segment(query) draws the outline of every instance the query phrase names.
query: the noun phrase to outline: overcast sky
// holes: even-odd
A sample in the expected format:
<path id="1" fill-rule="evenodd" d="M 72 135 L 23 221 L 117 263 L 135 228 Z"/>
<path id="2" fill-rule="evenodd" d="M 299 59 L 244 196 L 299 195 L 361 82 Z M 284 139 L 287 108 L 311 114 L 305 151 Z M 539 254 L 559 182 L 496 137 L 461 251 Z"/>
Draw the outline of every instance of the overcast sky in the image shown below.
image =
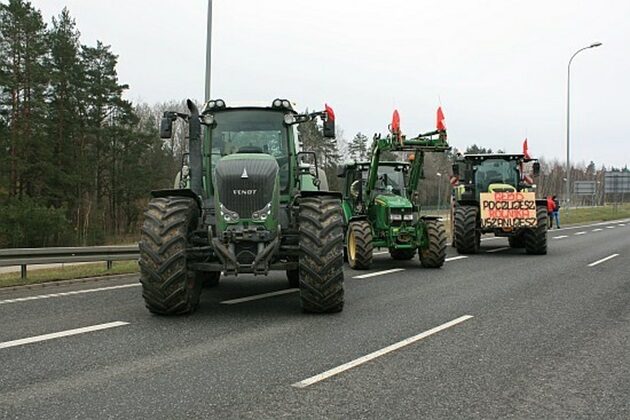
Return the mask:
<path id="1" fill-rule="evenodd" d="M 347 139 L 359 131 L 364 133 L 385 132 L 394 108 L 400 109 L 402 131 L 411 136 L 434 128 L 436 105 L 443 105 L 451 144 L 461 149 L 471 144 L 520 152 L 522 140 L 527 136 L 532 155 L 565 160 L 567 63 L 573 52 L 596 41 L 604 45 L 581 53 L 573 60 L 571 92 L 572 113 L 571 136 L 572 160 L 620 166 L 630 163 L 630 1 L 506 1 L 437 1 L 263 0 L 213 0 L 212 96 L 227 100 L 270 100 L 280 96 L 296 101 L 301 107 L 322 108 L 324 101 L 332 105 Z M 119 55 L 119 79 L 131 87 L 126 97 L 135 101 L 159 102 L 188 97 L 202 99 L 204 87 L 207 0 L 32 0 L 48 22 L 66 5 L 76 20 L 84 44 L 93 44 L 100 39 Z"/>

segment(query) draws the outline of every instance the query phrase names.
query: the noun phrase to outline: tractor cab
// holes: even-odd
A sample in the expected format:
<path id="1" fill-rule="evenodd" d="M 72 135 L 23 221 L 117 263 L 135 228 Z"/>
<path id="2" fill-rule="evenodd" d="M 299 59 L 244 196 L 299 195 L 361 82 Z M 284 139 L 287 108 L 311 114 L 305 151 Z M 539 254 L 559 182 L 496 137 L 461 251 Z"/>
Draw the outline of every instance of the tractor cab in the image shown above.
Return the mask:
<path id="1" fill-rule="evenodd" d="M 494 154 L 468 154 L 460 156 L 453 165 L 453 174 L 457 180 L 458 184 L 455 188 L 455 199 L 460 200 L 479 201 L 480 193 L 493 192 L 531 192 L 535 191 L 535 185 L 532 176 L 528 175 L 526 167 L 528 163 L 533 162 L 532 169 L 532 175 L 537 176 L 540 170 L 540 166 L 537 160 L 527 157 L 523 154 L 507 154 L 498 153 Z"/>

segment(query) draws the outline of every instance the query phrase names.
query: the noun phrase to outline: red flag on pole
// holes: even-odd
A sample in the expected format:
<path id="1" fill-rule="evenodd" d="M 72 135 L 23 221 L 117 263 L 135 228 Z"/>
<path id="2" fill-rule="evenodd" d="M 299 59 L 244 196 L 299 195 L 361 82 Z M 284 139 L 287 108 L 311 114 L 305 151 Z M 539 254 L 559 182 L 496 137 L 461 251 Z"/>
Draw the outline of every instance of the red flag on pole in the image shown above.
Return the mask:
<path id="1" fill-rule="evenodd" d="M 399 114 L 397 110 L 394 110 L 392 119 L 391 128 L 392 133 L 395 134 L 399 133 L 400 129 L 400 118 Z"/>
<path id="2" fill-rule="evenodd" d="M 441 106 L 437 108 L 437 125 L 436 123 L 437 130 L 441 131 L 445 131 L 446 127 L 444 121 L 445 120 L 443 112 Z"/>
<path id="3" fill-rule="evenodd" d="M 325 112 L 327 115 L 327 119 L 331 121 L 334 121 L 335 119 L 335 115 L 333 109 L 327 104 L 325 104 Z"/>
<path id="4" fill-rule="evenodd" d="M 523 143 L 523 154 L 525 159 L 527 160 L 531 159 L 531 158 L 528 152 L 528 142 L 527 138 L 526 138 Z"/>

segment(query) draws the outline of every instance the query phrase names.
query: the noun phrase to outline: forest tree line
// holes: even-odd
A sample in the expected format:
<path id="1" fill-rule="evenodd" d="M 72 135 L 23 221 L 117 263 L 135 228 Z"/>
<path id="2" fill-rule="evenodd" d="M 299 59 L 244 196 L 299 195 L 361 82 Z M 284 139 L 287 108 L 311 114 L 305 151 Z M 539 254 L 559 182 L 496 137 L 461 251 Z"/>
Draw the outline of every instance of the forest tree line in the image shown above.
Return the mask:
<path id="1" fill-rule="evenodd" d="M 65 8 L 49 22 L 45 22 L 40 11 L 24 0 L 11 0 L 0 4 L 0 247 L 33 247 L 133 242 L 137 235 L 150 190 L 171 187 L 186 148 L 186 126 L 177 123 L 172 139 L 164 141 L 158 135 L 158 119 L 164 110 L 186 111 L 184 100 L 175 100 L 157 104 L 133 103 L 123 97 L 128 85 L 118 79 L 117 56 L 105 42 L 97 41 L 95 45 L 83 45 L 75 20 Z M 315 151 L 321 169 L 325 170 L 330 188 L 337 190 L 341 187 L 335 168 L 344 160 L 369 160 L 371 139 L 359 132 L 348 142 L 339 128 L 337 141 L 323 138 L 321 130 L 313 121 L 298 127 L 300 143 L 305 150 Z M 427 154 L 425 162 L 425 179 L 420 185 L 420 201 L 427 206 L 449 203 L 450 153 L 444 154 Z M 563 190 L 564 167 L 557 161 L 543 162 L 543 174 L 538 182 L 541 194 L 560 194 Z M 588 166 L 572 168 L 572 180 L 603 180 L 604 167 L 597 169 L 592 161 Z M 474 145 L 470 152 L 483 149 Z"/>

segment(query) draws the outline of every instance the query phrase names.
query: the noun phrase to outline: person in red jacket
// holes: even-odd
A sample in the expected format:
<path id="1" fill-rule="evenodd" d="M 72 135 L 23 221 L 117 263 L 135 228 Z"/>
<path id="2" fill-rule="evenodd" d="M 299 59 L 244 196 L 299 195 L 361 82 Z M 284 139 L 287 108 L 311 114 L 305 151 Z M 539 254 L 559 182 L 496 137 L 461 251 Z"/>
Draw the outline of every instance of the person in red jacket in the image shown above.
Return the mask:
<path id="1" fill-rule="evenodd" d="M 556 210 L 556 205 L 552 197 L 553 196 L 548 196 L 546 200 L 547 200 L 548 223 L 548 228 L 551 229 L 553 225 L 553 215 Z"/>

